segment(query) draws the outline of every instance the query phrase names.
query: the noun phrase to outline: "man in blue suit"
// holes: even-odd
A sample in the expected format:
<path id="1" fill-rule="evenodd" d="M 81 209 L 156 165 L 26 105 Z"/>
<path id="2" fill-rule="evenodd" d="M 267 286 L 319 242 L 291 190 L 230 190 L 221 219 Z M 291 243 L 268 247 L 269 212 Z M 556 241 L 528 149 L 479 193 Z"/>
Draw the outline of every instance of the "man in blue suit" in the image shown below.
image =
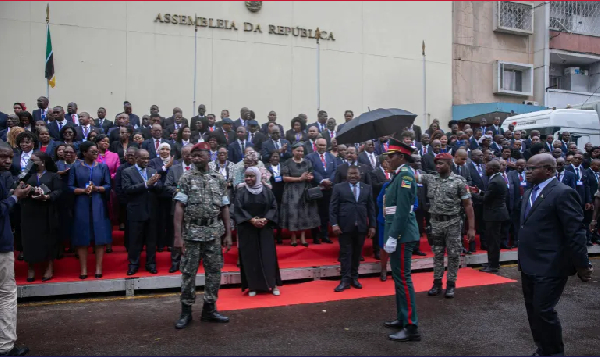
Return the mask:
<path id="1" fill-rule="evenodd" d="M 288 159 L 292 157 L 291 148 L 291 144 L 285 139 L 280 139 L 281 132 L 280 128 L 276 126 L 272 130 L 270 139 L 263 142 L 261 154 L 262 159 L 266 166 L 269 162 L 271 155 L 274 151 L 280 151 L 280 162 L 284 162 Z"/>
<path id="2" fill-rule="evenodd" d="M 14 266 L 14 241 L 11 229 L 9 213 L 18 200 L 24 198 L 28 195 L 32 188 L 29 186 L 22 188 L 16 188 L 11 196 L 9 192 L 9 187 L 5 187 L 4 183 L 0 179 L 0 303 L 0 349 L 0 356 L 23 356 L 29 352 L 28 347 L 18 347 L 14 345 L 17 338 L 16 324 L 17 322 L 17 286 L 15 281 Z M 5 171 L 11 166 L 14 154 L 12 148 L 3 142 L 0 146 L 0 162 L 1 170 Z"/>
<path id="3" fill-rule="evenodd" d="M 466 165 L 472 180 L 472 185 L 476 187 L 481 191 L 485 191 L 486 190 L 488 178 L 486 174 L 486 166 L 483 162 L 483 154 L 481 150 L 476 149 L 471 152 L 471 160 Z M 481 249 L 487 249 L 487 246 L 485 238 L 485 225 L 483 221 L 483 203 L 479 201 L 473 201 L 473 208 L 475 216 L 475 224 L 476 232 L 479 236 Z M 476 243 L 474 239 L 473 241 L 469 242 L 469 247 L 467 253 L 474 253 L 476 250 Z"/>
<path id="4" fill-rule="evenodd" d="M 37 103 L 38 109 L 33 110 L 32 115 L 34 119 L 34 123 L 36 121 L 44 120 L 42 121 L 48 122 L 48 117 L 50 109 L 49 108 L 49 102 L 48 98 L 44 96 L 40 96 L 37 100 Z"/>
<path id="5" fill-rule="evenodd" d="M 521 224 L 519 234 L 519 267 L 521 271 L 521 280 L 528 320 L 537 349 L 534 355 L 547 356 L 564 355 L 564 348 L 561 325 L 555 309 L 569 276 L 577 273 L 583 282 L 590 281 L 593 270 L 588 258 L 585 229 L 583 225 L 583 213 L 578 195 L 574 190 L 556 180 L 556 160 L 549 154 L 544 153 L 533 156 L 527 163 L 527 179 L 532 185 L 532 189 L 525 193 L 522 204 Z"/>
<path id="6" fill-rule="evenodd" d="M 232 162 L 237 163 L 241 161 L 244 157 L 244 152 L 247 147 L 255 147 L 252 143 L 247 140 L 247 132 L 244 126 L 241 125 L 237 127 L 236 132 L 237 140 L 233 141 L 228 147 L 228 157 Z"/>
<path id="7" fill-rule="evenodd" d="M 320 220 L 321 220 L 320 231 L 316 228 L 312 231 L 313 240 L 314 244 L 320 244 L 319 237 L 322 242 L 331 244 L 332 242 L 328 236 L 330 202 L 334 176 L 337 169 L 337 165 L 336 158 L 331 154 L 326 152 L 327 146 L 327 140 L 320 138 L 316 140 L 317 151 L 306 156 L 307 160 L 311 161 L 313 168 L 314 184 L 321 186 L 323 195 L 319 206 L 318 204 Z"/>
<path id="8" fill-rule="evenodd" d="M 509 171 L 508 174 L 509 186 L 512 191 L 512 195 L 513 199 L 511 207 L 508 207 L 510 213 L 511 225 L 509 231 L 513 238 L 513 242 L 512 247 L 509 246 L 508 237 L 505 243 L 509 248 L 518 247 L 518 234 L 520 223 L 522 199 L 525 191 L 531 188 L 531 185 L 527 182 L 525 170 L 526 160 L 522 159 L 518 159 L 516 165 L 516 170 Z"/>
<path id="9" fill-rule="evenodd" d="M 566 166 L 564 170 L 575 173 L 575 181 L 576 179 L 575 189 L 579 195 L 582 208 L 585 211 L 593 210 L 592 192 L 590 192 L 590 187 L 587 174 L 582 164 L 583 160 L 583 155 L 578 151 L 573 157 L 571 161 L 571 165 Z M 590 231 L 587 232 L 587 245 L 592 247 Z M 592 218 L 588 215 L 587 217 L 584 216 L 583 224 L 587 226 L 590 222 L 589 218 Z"/>

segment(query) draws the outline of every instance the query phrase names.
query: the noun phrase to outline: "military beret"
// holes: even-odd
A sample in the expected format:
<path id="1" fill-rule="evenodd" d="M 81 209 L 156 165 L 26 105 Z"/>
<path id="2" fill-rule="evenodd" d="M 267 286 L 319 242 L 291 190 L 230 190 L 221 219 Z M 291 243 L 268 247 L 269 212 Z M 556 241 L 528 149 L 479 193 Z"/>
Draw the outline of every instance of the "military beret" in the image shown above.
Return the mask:
<path id="1" fill-rule="evenodd" d="M 194 152 L 192 151 L 206 150 L 206 151 L 210 150 L 210 147 L 208 143 L 206 142 L 199 142 L 194 145 L 191 151 Z"/>
<path id="2" fill-rule="evenodd" d="M 229 118 L 223 118 L 222 120 L 222 124 L 233 124 L 233 121 Z"/>
<path id="3" fill-rule="evenodd" d="M 248 125 L 254 125 L 258 126 L 260 124 L 255 120 L 250 120 L 248 123 Z"/>
<path id="4" fill-rule="evenodd" d="M 453 160 L 453 156 L 451 154 L 447 153 L 440 153 L 435 156 L 434 162 L 438 160 Z"/>

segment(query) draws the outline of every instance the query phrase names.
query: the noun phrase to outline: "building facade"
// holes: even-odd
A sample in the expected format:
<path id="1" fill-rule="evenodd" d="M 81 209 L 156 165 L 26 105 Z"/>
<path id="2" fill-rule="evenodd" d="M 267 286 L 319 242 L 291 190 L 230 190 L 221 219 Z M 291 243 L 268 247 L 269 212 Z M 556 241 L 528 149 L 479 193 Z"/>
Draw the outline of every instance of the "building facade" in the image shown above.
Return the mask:
<path id="1" fill-rule="evenodd" d="M 318 105 L 341 123 L 345 109 L 352 109 L 356 114 L 382 107 L 398 107 L 418 114 L 417 124 L 423 121 L 422 40 L 427 43 L 427 117 L 450 120 L 452 101 L 452 2 L 209 2 L 50 2 L 50 29 L 53 43 L 56 87 L 50 90 L 50 104 L 66 106 L 71 101 L 78 103 L 80 111 L 95 113 L 99 106 L 106 107 L 110 118 L 121 111 L 125 100 L 131 101 L 135 114 L 147 114 L 152 103 L 159 105 L 162 115 L 170 115 L 173 107 L 182 107 L 185 118 L 193 115 L 194 90 L 196 94 L 196 105 L 205 104 L 209 113 L 219 114 L 222 109 L 230 110 L 232 119 L 239 117 L 239 109 L 245 106 L 255 111 L 259 121 L 266 122 L 269 110 L 278 112 L 278 121 L 285 125 L 298 113 L 307 113 L 310 122 L 316 121 Z M 24 102 L 34 108 L 36 98 L 46 93 L 44 66 L 46 39 L 46 2 L 1 2 L 0 7 L 0 43 L 5 55 L 0 58 L 1 97 L 0 110 L 10 113 L 12 102 Z M 319 90 L 317 90 L 317 46 L 315 36 L 317 27 L 321 30 Z M 194 83 L 194 63 L 197 73 Z"/>
<path id="2" fill-rule="evenodd" d="M 484 117 L 488 118 L 499 116 L 503 119 L 512 114 L 521 114 L 549 107 L 563 108 L 580 104 L 586 101 L 599 101 L 598 91 L 600 84 L 600 2 L 559 1 L 541 2 L 503 1 L 487 2 L 474 1 L 453 3 L 453 67 L 453 119 L 474 123 L 479 122 Z"/>

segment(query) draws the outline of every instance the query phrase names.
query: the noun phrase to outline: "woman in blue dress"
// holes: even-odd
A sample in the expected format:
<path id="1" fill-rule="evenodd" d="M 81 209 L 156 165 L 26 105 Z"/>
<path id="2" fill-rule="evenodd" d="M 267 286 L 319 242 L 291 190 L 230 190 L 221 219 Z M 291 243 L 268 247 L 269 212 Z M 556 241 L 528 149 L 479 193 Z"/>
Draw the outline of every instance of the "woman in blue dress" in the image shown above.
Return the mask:
<path id="1" fill-rule="evenodd" d="M 80 264 L 80 279 L 87 279 L 87 265 L 88 247 L 93 240 L 96 260 L 95 278 L 102 278 L 102 261 L 105 245 L 112 243 L 112 232 L 108 209 L 108 199 L 111 186 L 110 172 L 107 166 L 96 161 L 98 157 L 99 151 L 95 143 L 87 141 L 80 145 L 80 151 L 84 159 L 73 165 L 69 171 L 68 189 L 74 193 L 74 208 L 73 233 L 72 244 L 77 247 Z"/>
<path id="2" fill-rule="evenodd" d="M 59 257 L 61 257 L 67 244 L 71 244 L 68 253 L 74 253 L 73 247 L 71 242 L 72 232 L 73 216 L 74 196 L 73 192 L 67 189 L 68 185 L 69 175 L 71 167 L 78 162 L 77 158 L 77 154 L 73 145 L 65 144 L 61 144 L 62 149 L 61 154 L 62 159 L 56 160 L 56 164 L 60 177 L 63 182 L 64 186 L 58 205 L 60 225 L 61 248 L 58 253 Z"/>

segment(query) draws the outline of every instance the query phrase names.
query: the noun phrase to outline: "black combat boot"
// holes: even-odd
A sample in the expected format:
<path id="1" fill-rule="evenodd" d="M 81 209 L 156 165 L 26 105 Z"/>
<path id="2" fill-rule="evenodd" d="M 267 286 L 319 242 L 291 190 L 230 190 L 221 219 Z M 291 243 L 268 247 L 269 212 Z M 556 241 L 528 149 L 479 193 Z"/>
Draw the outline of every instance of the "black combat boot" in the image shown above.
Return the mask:
<path id="1" fill-rule="evenodd" d="M 229 318 L 222 315 L 216 310 L 216 303 L 209 303 L 205 301 L 203 307 L 201 318 L 201 321 L 210 322 L 225 323 L 229 322 Z"/>
<path id="2" fill-rule="evenodd" d="M 455 288 L 455 282 L 447 282 L 447 287 L 445 293 L 445 298 L 454 298 Z"/>
<path id="3" fill-rule="evenodd" d="M 176 323 L 175 325 L 176 329 L 182 329 L 184 328 L 191 323 L 192 319 L 192 309 L 190 305 L 187 305 L 182 303 L 182 308 L 181 315 L 179 319 Z"/>
<path id="4" fill-rule="evenodd" d="M 435 279 L 433 285 L 433 287 L 428 291 L 428 295 L 431 296 L 437 296 L 441 294 L 442 290 L 442 281 L 437 279 Z"/>
<path id="5" fill-rule="evenodd" d="M 420 341 L 421 337 L 419 333 L 418 328 L 416 325 L 407 325 L 407 326 L 395 334 L 389 335 L 389 338 L 394 341 L 402 342 L 415 341 Z"/>

